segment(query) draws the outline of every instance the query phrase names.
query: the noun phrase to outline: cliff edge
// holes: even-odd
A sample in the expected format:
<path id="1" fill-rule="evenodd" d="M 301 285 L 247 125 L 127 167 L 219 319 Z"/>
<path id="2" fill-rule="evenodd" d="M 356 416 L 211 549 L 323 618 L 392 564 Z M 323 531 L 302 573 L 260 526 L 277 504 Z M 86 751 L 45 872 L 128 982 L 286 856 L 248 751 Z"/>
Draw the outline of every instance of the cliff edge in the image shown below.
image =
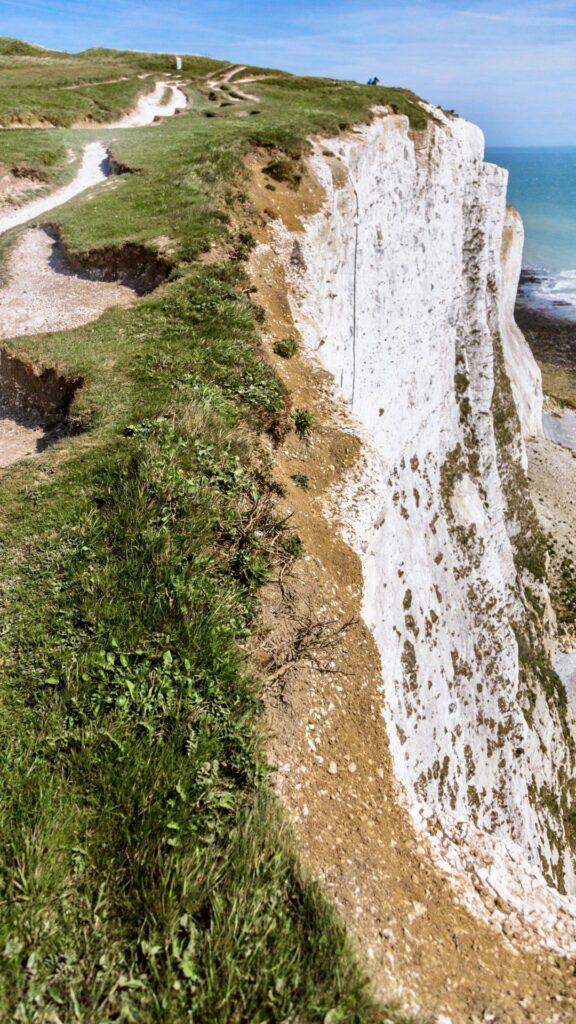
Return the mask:
<path id="1" fill-rule="evenodd" d="M 311 166 L 325 194 L 321 209 L 305 221 L 303 234 L 276 227 L 276 244 L 284 250 L 293 316 L 309 353 L 328 370 L 364 441 L 363 456 L 337 499 L 347 536 L 361 558 L 364 578 L 363 615 L 377 643 L 382 665 L 381 694 L 394 768 L 417 828 L 428 835 L 436 861 L 447 871 L 474 882 L 468 898 L 480 913 L 477 888 L 495 893 L 544 939 L 558 948 L 576 947 L 573 925 L 575 881 L 571 827 L 574 725 L 563 688 L 550 663 L 554 630 L 546 584 L 546 549 L 528 491 L 524 438 L 540 433 L 542 395 L 539 370 L 512 317 L 521 259 L 522 231 L 518 215 L 506 206 L 507 172 L 483 161 L 483 136 L 477 127 L 432 108 L 427 131 L 412 133 L 405 118 L 382 111 L 368 126 L 316 143 Z"/>

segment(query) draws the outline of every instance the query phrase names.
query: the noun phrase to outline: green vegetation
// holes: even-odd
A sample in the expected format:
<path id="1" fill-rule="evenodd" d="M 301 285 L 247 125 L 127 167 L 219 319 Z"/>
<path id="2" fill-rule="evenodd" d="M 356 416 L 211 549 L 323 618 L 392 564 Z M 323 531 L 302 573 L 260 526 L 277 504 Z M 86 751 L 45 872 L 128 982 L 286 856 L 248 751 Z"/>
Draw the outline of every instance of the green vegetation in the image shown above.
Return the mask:
<path id="1" fill-rule="evenodd" d="M 576 402 L 574 399 L 565 397 L 557 396 L 559 395 L 550 394 L 549 396 L 555 404 L 564 409 L 565 408 L 576 410 Z"/>
<path id="2" fill-rule="evenodd" d="M 45 58 L 40 62 L 24 62 L 15 65 L 13 59 L 0 57 L 1 82 L 0 91 L 0 125 L 27 124 L 46 124 L 65 127 L 85 119 L 95 123 L 112 121 L 134 106 L 138 95 L 150 89 L 150 82 L 139 78 L 132 68 L 112 67 L 79 60 Z"/>
<path id="3" fill-rule="evenodd" d="M 472 409 L 470 399 L 466 393 L 469 386 L 469 380 L 467 374 L 462 372 L 455 372 L 455 388 L 456 398 L 459 404 L 460 410 L 460 419 L 461 423 L 465 423 L 471 413 Z"/>
<path id="4" fill-rule="evenodd" d="M 555 610 L 561 627 L 573 627 L 576 615 L 576 573 L 574 565 L 571 559 L 564 556 L 560 561 L 557 572 L 557 577 L 554 581 Z"/>
<path id="5" fill-rule="evenodd" d="M 291 476 L 291 478 L 298 487 L 305 491 L 309 491 L 309 477 L 305 474 L 296 473 Z"/>
<path id="6" fill-rule="evenodd" d="M 455 447 L 449 451 L 444 462 L 440 468 L 440 490 L 446 514 L 449 520 L 452 520 L 454 515 L 451 504 L 454 494 L 456 486 L 464 477 L 468 470 L 468 465 L 465 452 L 459 442 Z"/>
<path id="7" fill-rule="evenodd" d="M 297 432 L 300 436 L 304 438 L 309 436 L 311 432 L 313 421 L 313 415 L 311 411 L 307 409 L 296 409 L 293 415 L 294 425 Z"/>
<path id="8" fill-rule="evenodd" d="M 70 252 L 118 252 L 129 242 L 166 254 L 172 265 L 171 279 L 133 307 L 110 311 L 94 324 L 33 339 L 21 338 L 9 344 L 23 359 L 37 360 L 82 380 L 70 415 L 84 431 L 1 476 L 0 584 L 5 626 L 0 636 L 3 829 L 0 849 L 0 1018 L 34 1023 L 48 1020 L 194 1023 L 300 1021 L 312 1024 L 372 1024 L 402 1017 L 374 1005 L 339 921 L 316 887 L 303 875 L 270 792 L 269 772 L 260 746 L 260 696 L 242 650 L 258 616 L 258 589 L 301 552 L 275 511 L 275 488 L 258 434 L 274 430 L 288 397 L 270 366 L 261 358 L 257 325 L 263 314 L 252 303 L 243 264 L 251 243 L 231 234 L 229 206 L 241 206 L 242 160 L 251 144 L 287 151 L 293 159 L 305 150 L 311 131 L 331 130 L 368 115 L 374 91 L 347 84 L 288 79 L 258 83 L 262 99 L 260 118 L 202 117 L 210 102 L 197 79 L 194 106 L 185 116 L 154 128 L 120 133 L 113 147 L 115 159 L 140 173 L 126 175 L 50 215 Z M 94 135 L 61 131 L 6 133 L 11 161 L 61 168 L 62 153 Z M 13 84 L 13 110 L 22 119 L 40 116 L 30 85 L 32 65 L 23 66 L 21 91 Z M 62 59 L 52 73 L 64 81 L 64 59 L 73 77 L 93 52 Z M 156 55 L 97 54 L 112 63 L 142 66 Z M 219 263 L 196 260 L 216 242 L 231 254 Z M 309 410 L 296 410 L 295 427 L 306 436 L 313 422 Z"/>
<path id="9" fill-rule="evenodd" d="M 302 178 L 302 173 L 301 169 L 296 161 L 287 159 L 276 159 L 267 164 L 264 168 L 264 173 L 275 181 L 289 183 L 293 188 L 297 188 Z"/>
<path id="10" fill-rule="evenodd" d="M 335 115 L 338 106 L 342 115 L 340 123 L 344 128 L 362 118 L 361 107 L 365 110 L 376 103 L 389 105 L 394 112 L 408 116 L 412 130 L 422 130 L 426 128 L 428 117 L 420 105 L 418 97 L 409 90 L 399 88 L 362 86 L 352 82 L 313 78 L 295 78 L 272 79 L 257 83 L 257 92 L 271 97 L 283 94 L 289 106 L 294 100 L 299 104 L 307 94 L 311 106 L 319 114 L 324 106 L 329 104 Z M 353 108 L 356 108 L 356 116 L 350 117 Z"/>
<path id="11" fill-rule="evenodd" d="M 20 40 L 7 37 L 0 37 L 0 56 L 6 56 L 10 57 L 23 56 L 31 57 L 37 59 L 43 59 L 55 56 L 63 58 L 68 55 L 56 51 L 52 51 L 43 47 Z"/>
<path id="12" fill-rule="evenodd" d="M 28 176 L 52 186 L 57 185 L 72 177 L 77 168 L 77 159 L 67 162 L 67 150 L 64 140 L 63 133 L 34 130 L 20 131 L 14 130 L 3 134 L 0 152 L 0 167 L 18 176 Z M 78 156 L 77 143 L 71 140 L 75 151 Z"/>
<path id="13" fill-rule="evenodd" d="M 298 344 L 295 338 L 290 336 L 277 341 L 274 346 L 274 352 L 278 355 L 286 359 L 292 358 L 298 352 Z"/>
<path id="14" fill-rule="evenodd" d="M 154 83 L 153 73 L 168 75 L 174 73 L 174 58 L 169 55 L 133 53 L 100 49 L 89 50 L 76 55 L 47 51 L 13 40 L 0 40 L 0 126 L 16 124 L 43 124 L 64 127 L 83 121 L 99 124 L 112 121 L 133 108 L 139 95 L 150 90 Z M 185 57 L 186 74 L 195 80 L 219 69 L 223 64 L 207 58 Z"/>

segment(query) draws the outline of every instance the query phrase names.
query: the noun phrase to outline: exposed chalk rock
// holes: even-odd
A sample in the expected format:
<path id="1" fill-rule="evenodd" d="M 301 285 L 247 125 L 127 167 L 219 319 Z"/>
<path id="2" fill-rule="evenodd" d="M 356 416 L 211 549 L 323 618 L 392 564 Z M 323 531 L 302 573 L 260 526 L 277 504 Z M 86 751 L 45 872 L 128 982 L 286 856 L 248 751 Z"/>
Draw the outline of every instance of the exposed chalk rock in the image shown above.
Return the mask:
<path id="1" fill-rule="evenodd" d="M 362 559 L 365 583 L 364 614 L 381 653 L 383 706 L 396 773 L 403 784 L 416 821 L 436 839 L 435 853 L 447 871 L 464 875 L 534 912 L 535 930 L 557 945 L 576 944 L 574 916 L 576 883 L 567 825 L 572 798 L 574 722 L 550 665 L 551 624 L 536 522 L 526 486 L 524 437 L 541 433 L 542 392 L 538 368 L 512 316 L 521 258 L 522 230 L 518 216 L 506 207 L 507 172 L 483 161 L 483 135 L 477 127 L 437 111 L 426 133 L 412 134 L 404 117 L 381 116 L 355 133 L 322 140 L 310 161 L 325 190 L 325 204 L 297 237 L 302 258 L 297 266 L 291 258 L 295 239 L 277 222 L 275 243 L 284 252 L 294 317 L 307 349 L 331 372 L 365 440 L 363 461 L 347 491 L 347 533 Z M 478 850 L 482 853 L 483 876 L 473 870 Z"/>

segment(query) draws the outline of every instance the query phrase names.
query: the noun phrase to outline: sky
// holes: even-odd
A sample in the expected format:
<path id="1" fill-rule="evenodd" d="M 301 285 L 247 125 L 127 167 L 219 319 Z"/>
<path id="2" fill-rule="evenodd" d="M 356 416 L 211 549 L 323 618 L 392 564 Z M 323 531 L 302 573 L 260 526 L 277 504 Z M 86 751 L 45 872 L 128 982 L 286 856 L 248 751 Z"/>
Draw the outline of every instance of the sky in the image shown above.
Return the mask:
<path id="1" fill-rule="evenodd" d="M 0 34 L 24 39 L 52 48 L 74 51 L 93 46 L 205 54 L 237 62 L 282 68 L 291 72 L 365 81 L 374 74 L 385 84 L 409 87 L 431 102 L 452 109 L 483 127 L 488 145 L 576 145 L 576 2 L 515 0 L 410 0 L 406 3 L 371 0 L 163 0 L 0 0 Z"/>

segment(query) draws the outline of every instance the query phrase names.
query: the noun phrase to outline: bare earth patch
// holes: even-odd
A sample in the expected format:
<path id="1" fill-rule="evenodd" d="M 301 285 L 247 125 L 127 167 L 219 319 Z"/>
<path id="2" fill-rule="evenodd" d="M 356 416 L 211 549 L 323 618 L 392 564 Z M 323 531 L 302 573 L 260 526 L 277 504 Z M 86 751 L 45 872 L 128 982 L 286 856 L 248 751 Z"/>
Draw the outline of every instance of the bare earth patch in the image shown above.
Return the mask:
<path id="1" fill-rule="evenodd" d="M 9 171 L 0 174 L 0 214 L 11 211 L 30 199 L 40 190 L 46 187 L 46 182 L 31 177 L 19 176 Z"/>
<path id="2" fill-rule="evenodd" d="M 7 270 L 7 284 L 0 292 L 0 338 L 4 339 L 21 335 L 31 335 L 74 327 L 98 318 L 105 310 L 113 306 L 128 305 L 136 299 L 132 288 L 113 282 L 98 281 L 88 275 L 71 271 L 59 246 L 43 229 L 33 229 L 25 233 L 10 255 Z"/>
<path id="3" fill-rule="evenodd" d="M 0 468 L 4 468 L 25 457 L 37 454 L 50 444 L 56 437 L 55 432 L 46 430 L 39 418 L 26 414 L 18 415 L 8 406 L 0 401 Z"/>

